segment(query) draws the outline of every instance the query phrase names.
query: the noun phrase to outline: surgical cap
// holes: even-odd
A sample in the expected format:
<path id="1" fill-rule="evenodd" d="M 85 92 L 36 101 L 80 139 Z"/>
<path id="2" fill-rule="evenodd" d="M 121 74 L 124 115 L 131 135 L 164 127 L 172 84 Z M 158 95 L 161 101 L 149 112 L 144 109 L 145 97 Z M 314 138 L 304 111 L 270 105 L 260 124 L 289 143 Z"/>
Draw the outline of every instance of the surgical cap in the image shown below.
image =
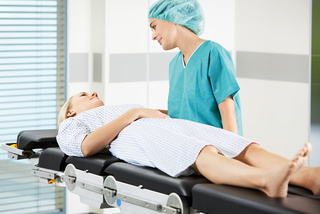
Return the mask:
<path id="1" fill-rule="evenodd" d="M 187 27 L 188 28 L 198 35 L 202 34 L 204 29 L 204 13 L 201 6 L 197 0 L 159 0 L 150 7 L 148 18 L 154 18 L 164 20 Z"/>

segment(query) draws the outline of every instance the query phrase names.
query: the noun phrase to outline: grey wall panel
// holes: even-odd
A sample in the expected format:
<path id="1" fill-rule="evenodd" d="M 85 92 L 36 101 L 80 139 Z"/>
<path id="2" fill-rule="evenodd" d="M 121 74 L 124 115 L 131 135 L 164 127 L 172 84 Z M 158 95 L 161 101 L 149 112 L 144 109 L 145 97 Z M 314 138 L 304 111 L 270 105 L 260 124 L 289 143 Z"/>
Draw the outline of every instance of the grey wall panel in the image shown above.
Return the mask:
<path id="1" fill-rule="evenodd" d="M 109 60 L 110 67 L 109 76 L 110 80 L 109 81 L 114 83 L 115 82 L 129 82 L 142 81 L 146 81 L 147 77 L 146 72 L 146 54 L 110 54 L 110 62 Z"/>
<path id="2" fill-rule="evenodd" d="M 155 81 L 168 80 L 169 78 L 169 64 L 171 60 L 177 53 L 173 53 L 172 52 L 168 53 L 154 53 L 150 54 L 150 63 L 149 68 L 150 66 L 150 72 L 149 77 L 150 81 Z"/>
<path id="3" fill-rule="evenodd" d="M 239 52 L 237 53 L 237 60 L 236 64 L 237 76 L 247 78 L 273 80 L 299 82 L 307 83 L 309 80 L 309 56 L 305 55 L 280 54 L 272 53 Z M 146 66 L 147 55 L 143 53 L 141 54 L 110 54 L 110 82 L 123 82 L 146 81 L 147 76 L 146 71 L 147 71 Z M 151 81 L 168 80 L 169 61 L 177 54 L 171 52 L 169 53 L 151 53 L 149 57 L 149 80 Z"/>
<path id="4" fill-rule="evenodd" d="M 93 81 L 96 82 L 102 82 L 102 54 L 100 53 L 93 53 Z"/>
<path id="5" fill-rule="evenodd" d="M 88 66 L 88 53 L 70 53 L 69 56 L 69 81 L 72 82 L 87 82 L 88 80 L 88 71 L 89 73 Z"/>
<path id="6" fill-rule="evenodd" d="M 238 51 L 236 54 L 236 65 L 237 77 L 260 79 L 272 80 L 285 81 L 296 82 L 309 83 L 309 56 L 307 55 L 280 54 L 274 53 L 242 52 Z"/>
<path id="7" fill-rule="evenodd" d="M 110 82 L 124 82 L 147 81 L 147 54 L 142 53 L 140 54 L 110 54 L 110 73 L 109 71 L 110 78 Z M 149 58 L 149 81 L 155 81 L 168 80 L 168 73 L 170 60 L 177 54 L 171 52 L 169 53 L 150 53 Z"/>

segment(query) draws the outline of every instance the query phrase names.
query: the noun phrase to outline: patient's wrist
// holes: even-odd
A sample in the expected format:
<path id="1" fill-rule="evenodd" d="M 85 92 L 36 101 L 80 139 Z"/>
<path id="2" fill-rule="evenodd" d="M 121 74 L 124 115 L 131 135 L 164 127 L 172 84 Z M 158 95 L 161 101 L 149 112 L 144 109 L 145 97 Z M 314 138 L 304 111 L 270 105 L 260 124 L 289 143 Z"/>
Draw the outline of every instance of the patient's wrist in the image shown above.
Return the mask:
<path id="1" fill-rule="evenodd" d="M 134 122 L 136 120 L 143 117 L 143 113 L 141 108 L 133 108 L 128 111 L 128 112 L 133 119 Z"/>

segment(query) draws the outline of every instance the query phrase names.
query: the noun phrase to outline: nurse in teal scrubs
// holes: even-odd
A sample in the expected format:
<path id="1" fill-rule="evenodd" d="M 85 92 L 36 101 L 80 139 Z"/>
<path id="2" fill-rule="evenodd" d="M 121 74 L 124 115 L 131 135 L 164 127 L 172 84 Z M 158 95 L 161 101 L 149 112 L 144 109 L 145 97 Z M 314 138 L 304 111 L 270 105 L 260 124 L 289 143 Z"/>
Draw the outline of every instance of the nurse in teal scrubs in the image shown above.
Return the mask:
<path id="1" fill-rule="evenodd" d="M 152 30 L 152 39 L 158 41 L 164 50 L 169 50 L 178 47 L 181 51 L 170 61 L 169 72 L 169 78 L 168 115 L 173 118 L 185 119 L 219 127 L 241 135 L 243 134 L 239 93 L 240 88 L 236 80 L 234 66 L 229 52 L 217 43 L 209 40 L 205 40 L 199 37 L 204 28 L 204 14 L 200 4 L 197 0 L 159 0 L 151 6 L 148 17 L 151 30 Z"/>

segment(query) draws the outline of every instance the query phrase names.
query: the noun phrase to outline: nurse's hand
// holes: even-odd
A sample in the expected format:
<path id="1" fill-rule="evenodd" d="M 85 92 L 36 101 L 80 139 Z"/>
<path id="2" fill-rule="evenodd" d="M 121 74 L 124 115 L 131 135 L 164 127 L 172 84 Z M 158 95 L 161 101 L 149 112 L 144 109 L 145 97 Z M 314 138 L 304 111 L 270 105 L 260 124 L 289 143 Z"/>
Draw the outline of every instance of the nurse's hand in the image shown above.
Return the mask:
<path id="1" fill-rule="evenodd" d="M 161 112 L 159 110 L 153 109 L 137 108 L 138 114 L 139 115 L 138 118 L 152 118 L 169 119 L 170 117 L 168 115 Z"/>

